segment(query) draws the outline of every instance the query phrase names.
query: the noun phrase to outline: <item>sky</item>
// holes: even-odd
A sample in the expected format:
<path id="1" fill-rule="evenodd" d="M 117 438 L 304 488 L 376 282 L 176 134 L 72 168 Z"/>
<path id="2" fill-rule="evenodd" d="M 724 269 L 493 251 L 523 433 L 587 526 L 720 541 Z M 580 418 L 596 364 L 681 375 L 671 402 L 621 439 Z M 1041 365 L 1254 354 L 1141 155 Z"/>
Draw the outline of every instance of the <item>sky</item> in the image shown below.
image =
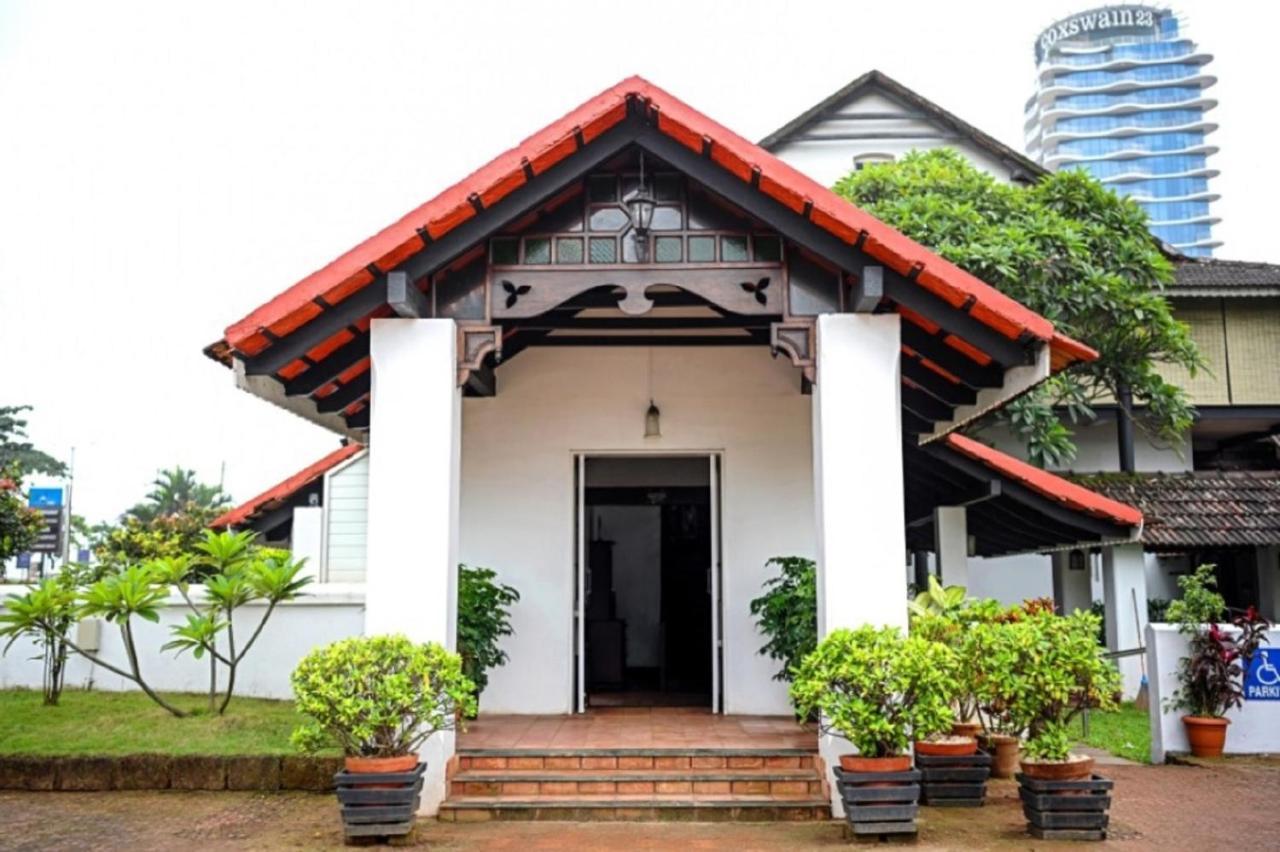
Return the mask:
<path id="1" fill-rule="evenodd" d="M 1054 19 L 1087 8 L 1086 2 L 754 2 L 393 2 L 71 2 L 0 0 L 0 404 L 31 404 L 29 435 L 39 447 L 65 459 L 75 452 L 75 511 L 93 521 L 112 519 L 144 495 L 157 469 L 181 464 L 244 501 L 337 446 L 336 436 L 235 388 L 231 373 L 200 353 L 228 325 L 520 140 L 626 76 L 638 73 L 748 138 L 760 138 L 868 69 L 879 69 L 1021 151 L 1023 104 L 1033 89 L 1033 38 Z M 1176 7 L 1200 47 L 1214 53 L 1216 154 L 1220 257 L 1280 262 L 1272 231 L 1277 190 L 1274 50 L 1280 3 L 1183 0 Z"/>

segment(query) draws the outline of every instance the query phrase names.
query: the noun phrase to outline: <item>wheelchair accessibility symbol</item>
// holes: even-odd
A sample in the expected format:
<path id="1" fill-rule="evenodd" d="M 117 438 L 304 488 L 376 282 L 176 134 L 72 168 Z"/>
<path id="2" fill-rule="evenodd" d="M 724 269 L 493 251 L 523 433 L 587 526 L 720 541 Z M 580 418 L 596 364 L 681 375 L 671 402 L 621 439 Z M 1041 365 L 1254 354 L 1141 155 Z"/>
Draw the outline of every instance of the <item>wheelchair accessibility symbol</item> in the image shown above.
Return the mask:
<path id="1" fill-rule="evenodd" d="M 1245 699 L 1250 700 L 1280 700 L 1280 648 L 1261 648 L 1255 653 L 1245 677 Z"/>

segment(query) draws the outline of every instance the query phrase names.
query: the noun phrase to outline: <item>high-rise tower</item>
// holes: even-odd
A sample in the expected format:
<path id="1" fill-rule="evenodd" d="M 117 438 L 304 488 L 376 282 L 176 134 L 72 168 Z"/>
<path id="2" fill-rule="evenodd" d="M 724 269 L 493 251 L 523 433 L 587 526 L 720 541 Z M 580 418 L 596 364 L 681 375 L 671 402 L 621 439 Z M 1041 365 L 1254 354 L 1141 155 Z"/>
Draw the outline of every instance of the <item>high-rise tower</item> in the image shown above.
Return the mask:
<path id="1" fill-rule="evenodd" d="M 1210 191 L 1208 181 L 1219 173 L 1206 162 L 1218 149 L 1205 140 L 1218 126 L 1206 120 L 1205 113 L 1217 104 L 1204 94 L 1217 80 L 1205 71 L 1213 57 L 1186 36 L 1182 20 L 1168 9 L 1137 5 L 1099 7 L 1058 20 L 1039 35 L 1035 44 L 1036 92 L 1027 102 L 1025 127 L 1028 155 L 1050 169 L 1083 168 L 1119 194 L 1133 198 L 1148 212 L 1153 234 L 1189 255 L 1205 256 L 1222 243 L 1213 238 L 1212 226 L 1221 220 L 1211 214 L 1210 204 L 1220 196 Z"/>

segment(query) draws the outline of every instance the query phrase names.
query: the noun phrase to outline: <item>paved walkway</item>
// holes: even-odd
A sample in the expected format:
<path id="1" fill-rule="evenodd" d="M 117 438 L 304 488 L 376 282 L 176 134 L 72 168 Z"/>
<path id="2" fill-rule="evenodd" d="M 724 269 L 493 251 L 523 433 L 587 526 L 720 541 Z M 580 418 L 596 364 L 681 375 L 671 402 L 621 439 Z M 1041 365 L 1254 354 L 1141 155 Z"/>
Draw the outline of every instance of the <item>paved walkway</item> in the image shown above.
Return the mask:
<path id="1" fill-rule="evenodd" d="M 120 793 L 0 793 L 0 849 L 9 850 L 268 850 L 340 848 L 342 841 L 334 799 L 328 795 L 158 792 Z M 1227 839 L 1251 849 L 1274 848 L 1278 837 L 1276 797 L 1280 787 L 1280 760 L 1249 760 L 1194 766 L 1113 766 L 1104 771 L 1117 782 L 1110 841 L 1084 848 L 1134 850 L 1191 850 L 1221 848 Z M 634 824 L 497 823 L 451 824 L 423 821 L 411 845 L 441 849 L 537 850 L 545 849 L 708 850 L 764 850 L 848 848 L 839 824 Z M 922 808 L 922 830 L 917 849 L 1071 849 L 1071 844 L 1035 844 L 1026 834 L 1013 783 L 996 782 L 987 807 L 977 810 Z"/>

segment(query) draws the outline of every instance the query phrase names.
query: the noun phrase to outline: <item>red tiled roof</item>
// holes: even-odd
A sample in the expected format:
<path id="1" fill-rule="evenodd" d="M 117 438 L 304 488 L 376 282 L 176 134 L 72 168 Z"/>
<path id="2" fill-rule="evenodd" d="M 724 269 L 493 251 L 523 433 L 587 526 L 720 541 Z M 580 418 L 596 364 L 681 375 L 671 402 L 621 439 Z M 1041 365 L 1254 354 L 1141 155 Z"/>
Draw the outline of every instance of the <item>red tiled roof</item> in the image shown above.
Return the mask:
<path id="1" fill-rule="evenodd" d="M 231 348 L 246 356 L 257 354 L 321 314 L 327 305 L 338 304 L 424 248 L 423 232 L 434 241 L 523 185 L 530 175 L 539 175 L 626 118 L 629 99 L 638 98 L 656 112 L 658 130 L 694 151 L 708 150 L 713 162 L 801 215 L 807 210 L 810 221 L 851 245 L 861 239 L 862 251 L 901 274 L 912 275 L 917 284 L 1011 340 L 1027 334 L 1050 345 L 1054 370 L 1076 361 L 1097 358 L 1093 350 L 1056 332 L 1046 319 L 876 219 L 767 152 L 640 77 L 631 77 L 598 95 L 293 286 L 226 329 L 225 338 L 208 349 L 225 357 Z"/>
<path id="2" fill-rule="evenodd" d="M 219 516 L 209 526 L 215 529 L 237 526 L 244 523 L 260 512 L 279 505 L 301 489 L 309 485 L 342 462 L 352 457 L 364 449 L 363 445 L 353 442 L 340 447 L 317 461 L 253 498 Z"/>
<path id="3" fill-rule="evenodd" d="M 1137 526 L 1143 522 L 1143 512 L 1131 506 L 1114 500 L 957 433 L 951 433 L 944 438 L 947 446 L 998 473 L 1021 484 L 1047 498 L 1058 502 L 1072 509 L 1122 525 Z"/>

